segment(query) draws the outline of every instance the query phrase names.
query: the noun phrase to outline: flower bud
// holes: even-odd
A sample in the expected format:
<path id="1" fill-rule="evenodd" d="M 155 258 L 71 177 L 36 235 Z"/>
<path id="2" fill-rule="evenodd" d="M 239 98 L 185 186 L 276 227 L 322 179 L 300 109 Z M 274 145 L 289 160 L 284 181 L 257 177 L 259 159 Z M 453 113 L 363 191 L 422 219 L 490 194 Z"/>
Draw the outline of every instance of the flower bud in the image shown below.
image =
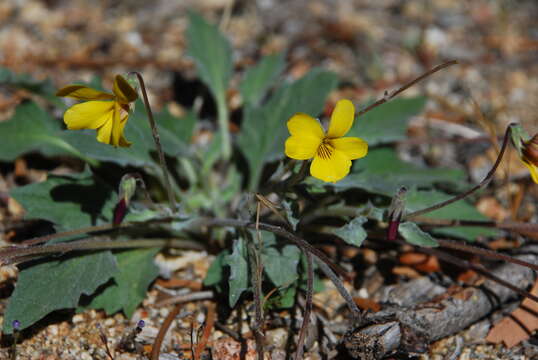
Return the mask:
<path id="1" fill-rule="evenodd" d="M 523 157 L 530 163 L 534 165 L 534 166 L 538 166 L 538 134 L 536 134 L 528 141 L 524 143 L 523 142 L 522 153 Z"/>

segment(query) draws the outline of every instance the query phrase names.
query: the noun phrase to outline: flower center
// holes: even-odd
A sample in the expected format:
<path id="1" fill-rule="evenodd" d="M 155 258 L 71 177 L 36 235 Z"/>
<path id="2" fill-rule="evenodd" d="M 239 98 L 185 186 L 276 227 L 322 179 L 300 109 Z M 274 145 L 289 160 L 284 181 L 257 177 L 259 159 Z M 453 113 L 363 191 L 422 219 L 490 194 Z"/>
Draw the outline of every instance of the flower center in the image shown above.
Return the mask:
<path id="1" fill-rule="evenodd" d="M 332 146 L 329 143 L 328 139 L 324 139 L 317 149 L 317 155 L 322 159 L 326 160 L 330 158 L 332 154 L 333 150 Z"/>

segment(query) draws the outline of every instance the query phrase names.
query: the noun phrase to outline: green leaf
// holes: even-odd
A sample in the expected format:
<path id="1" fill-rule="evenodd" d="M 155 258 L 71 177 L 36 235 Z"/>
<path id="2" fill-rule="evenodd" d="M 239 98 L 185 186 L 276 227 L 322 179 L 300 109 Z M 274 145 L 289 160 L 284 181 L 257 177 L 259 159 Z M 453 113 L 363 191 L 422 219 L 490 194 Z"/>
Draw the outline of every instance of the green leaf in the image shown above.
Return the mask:
<path id="1" fill-rule="evenodd" d="M 431 187 L 437 183 L 448 183 L 457 186 L 461 186 L 461 182 L 465 183 L 465 174 L 460 170 L 441 168 L 422 168 L 412 164 L 400 160 L 394 150 L 388 148 L 372 149 L 366 157 L 355 161 L 352 173 L 342 180 L 332 186 L 338 191 L 344 191 L 353 188 L 360 188 L 370 192 L 392 197 L 392 196 L 401 186 L 405 186 L 409 188 L 416 187 Z M 309 183 L 315 181 L 308 179 Z"/>
<path id="2" fill-rule="evenodd" d="M 382 143 L 392 142 L 402 140 L 406 138 L 407 127 L 410 119 L 421 112 L 425 105 L 427 98 L 423 97 L 416 97 L 414 98 L 397 98 L 379 106 L 370 111 L 363 116 L 356 119 L 352 128 L 346 136 L 357 137 L 364 139 L 370 146 Z"/>
<path id="3" fill-rule="evenodd" d="M 90 295 L 101 285 L 105 283 L 117 272 L 116 259 L 110 252 L 106 251 L 75 257 L 71 257 L 61 260 L 38 263 L 22 270 L 19 275 L 15 289 L 8 303 L 4 318 L 3 332 L 7 334 L 13 333 L 12 322 L 17 319 L 21 324 L 21 329 L 25 329 L 55 310 L 75 308 L 82 294 Z"/>
<path id="4" fill-rule="evenodd" d="M 294 304 L 297 291 L 297 286 L 290 286 L 283 289 L 280 289 L 271 295 L 264 305 L 265 308 L 270 310 L 273 309 L 282 309 L 291 308 Z"/>
<path id="5" fill-rule="evenodd" d="M 479 212 L 475 207 L 464 200 L 461 200 L 422 216 L 434 219 L 449 219 L 472 220 L 489 220 L 489 218 Z M 438 191 L 424 191 L 410 190 L 406 196 L 406 209 L 407 213 L 423 209 L 453 197 Z M 445 227 L 432 230 L 433 234 L 453 236 L 470 241 L 474 241 L 478 236 L 494 236 L 498 234 L 498 231 L 494 229 L 481 227 L 466 227 Z"/>
<path id="6" fill-rule="evenodd" d="M 92 177 L 88 170 L 83 173 L 67 176 L 50 175 L 47 181 L 32 184 L 11 190 L 10 195 L 22 205 L 26 212 L 25 218 L 32 219 L 44 219 L 52 222 L 58 230 L 62 231 L 110 222 L 117 195 L 112 188 Z"/>
<path id="7" fill-rule="evenodd" d="M 333 233 L 339 237 L 347 243 L 354 246 L 360 247 L 365 239 L 367 238 L 367 234 L 362 225 L 368 221 L 367 217 L 360 216 L 353 219 L 347 224 L 333 231 Z"/>
<path id="8" fill-rule="evenodd" d="M 280 253 L 275 247 L 264 248 L 262 251 L 262 262 L 264 266 L 264 270 L 274 285 L 278 287 L 290 285 L 297 280 L 299 276 L 297 268 L 300 260 L 300 251 L 295 245 L 285 245 Z"/>
<path id="9" fill-rule="evenodd" d="M 174 137 L 184 144 L 190 144 L 194 129 L 197 119 L 195 112 L 190 111 L 180 117 L 176 117 L 169 112 L 166 107 L 163 111 L 156 116 L 156 121 L 160 127 L 165 129 Z"/>
<path id="10" fill-rule="evenodd" d="M 226 259 L 230 254 L 229 250 L 224 250 L 215 257 L 208 270 L 205 278 L 203 282 L 204 286 L 214 286 L 220 283 L 223 279 L 223 269 L 226 264 Z"/>
<path id="11" fill-rule="evenodd" d="M 241 238 L 234 240 L 232 253 L 225 258 L 225 262 L 230 268 L 230 276 L 228 280 L 229 286 L 229 303 L 230 307 L 234 307 L 239 299 L 242 293 L 249 288 L 249 272 L 247 258 L 247 252 L 245 240 Z"/>
<path id="12" fill-rule="evenodd" d="M 138 306 L 146 296 L 147 289 L 151 282 L 159 275 L 159 269 L 154 263 L 154 256 L 159 252 L 160 248 L 152 248 L 150 249 L 140 249 L 124 251 L 116 254 L 119 270 L 113 277 L 115 283 L 108 286 L 100 293 L 95 297 L 87 307 L 95 309 L 104 309 L 109 315 L 122 310 L 126 316 L 130 318 Z"/>
<path id="13" fill-rule="evenodd" d="M 297 214 L 298 210 L 298 204 L 299 203 L 286 200 L 282 202 L 282 205 L 284 209 L 286 218 L 291 225 L 293 230 L 295 231 L 300 220 L 298 218 L 296 214 Z"/>
<path id="14" fill-rule="evenodd" d="M 283 70 L 285 65 L 285 57 L 283 53 L 266 56 L 255 66 L 248 69 L 245 73 L 243 80 L 240 85 L 240 90 L 244 103 L 255 106 L 259 105 L 267 91 L 276 81 L 278 77 Z"/>
<path id="15" fill-rule="evenodd" d="M 47 156 L 53 156 L 66 154 L 79 157 L 85 160 L 85 156 L 76 148 L 71 145 L 62 138 L 62 131 L 59 123 L 53 119 L 41 108 L 33 102 L 25 102 L 17 107 L 14 116 L 8 121 L 0 122 L 0 134 L 2 134 L 2 145 L 0 148 L 0 160 L 5 161 L 11 161 L 23 154 L 33 151 L 37 151 Z"/>
<path id="16" fill-rule="evenodd" d="M 323 109 L 327 96 L 337 86 L 337 78 L 335 74 L 315 68 L 302 78 L 291 84 L 283 85 L 275 93 L 265 104 L 259 107 L 246 106 L 244 112 L 244 119 L 238 141 L 239 146 L 248 162 L 250 175 L 249 188 L 253 191 L 258 185 L 264 163 L 284 156 L 284 142 L 289 135 L 286 126 L 288 119 L 297 112 L 302 112 L 316 117 Z"/>
<path id="17" fill-rule="evenodd" d="M 189 15 L 189 24 L 186 35 L 188 44 L 187 50 L 189 55 L 193 58 L 199 75 L 202 80 L 209 88 L 215 98 L 224 97 L 233 70 L 231 57 L 232 51 L 231 47 L 228 41 L 220 32 L 217 26 L 208 23 L 198 14 L 191 12 Z"/>
<path id="18" fill-rule="evenodd" d="M 406 222 L 399 224 L 398 230 L 401 236 L 408 242 L 414 245 L 422 246 L 427 247 L 437 247 L 438 245 L 437 241 L 429 234 L 421 230 L 415 223 L 411 222 Z"/>

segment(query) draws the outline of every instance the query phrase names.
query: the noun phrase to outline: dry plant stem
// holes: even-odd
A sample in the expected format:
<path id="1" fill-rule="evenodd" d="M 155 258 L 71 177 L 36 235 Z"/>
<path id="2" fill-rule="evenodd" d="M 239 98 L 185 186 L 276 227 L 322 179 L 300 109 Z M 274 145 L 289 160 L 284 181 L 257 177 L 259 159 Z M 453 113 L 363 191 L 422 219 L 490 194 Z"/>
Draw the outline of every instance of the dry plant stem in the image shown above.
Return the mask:
<path id="1" fill-rule="evenodd" d="M 170 206 L 172 211 L 176 211 L 176 206 L 169 177 L 169 174 L 161 144 L 159 135 L 156 123 L 153 116 L 146 89 L 144 81 L 140 73 L 136 72 L 133 72 L 136 76 L 140 85 L 147 114 L 149 123 L 152 131 L 152 135 L 155 142 L 160 164 L 163 174 L 163 179 L 167 194 Z"/>
<path id="2" fill-rule="evenodd" d="M 165 337 L 166 333 L 174 320 L 179 313 L 182 304 L 178 303 L 165 319 L 161 327 L 160 328 L 156 338 L 153 345 L 150 358 L 152 360 L 159 360 L 160 350 Z"/>
<path id="3" fill-rule="evenodd" d="M 421 248 L 417 250 L 437 257 L 456 266 L 460 267 L 464 269 L 468 269 L 472 270 L 489 279 L 515 292 L 524 297 L 526 297 L 538 303 L 538 297 L 532 294 L 513 285 L 509 282 L 501 278 L 496 276 L 482 266 L 474 264 L 466 260 L 463 260 L 456 257 L 440 251 L 430 248 Z"/>
<path id="4" fill-rule="evenodd" d="M 512 123 L 507 127 L 500 152 L 495 163 L 484 179 L 477 185 L 463 193 L 459 194 L 452 198 L 447 200 L 424 209 L 413 212 L 409 214 L 405 215 L 405 219 L 416 217 L 424 214 L 441 208 L 451 204 L 468 196 L 485 186 L 491 181 L 502 159 L 508 144 L 510 137 L 511 129 L 515 124 Z"/>
<path id="5" fill-rule="evenodd" d="M 161 247 L 184 248 L 199 250 L 204 248 L 199 244 L 188 240 L 170 239 L 155 239 L 133 240 L 121 241 L 103 240 L 103 237 L 95 236 L 84 240 L 23 248 L 18 248 L 8 247 L 0 250 L 0 264 L 5 265 L 33 259 L 39 257 L 57 253 L 65 253 L 75 251 L 101 250 L 112 249 L 143 248 Z"/>
<path id="6" fill-rule="evenodd" d="M 172 222 L 175 218 L 173 217 L 164 217 L 142 222 L 126 222 L 121 224 L 115 225 L 111 223 L 109 224 L 99 225 L 87 227 L 56 233 L 34 238 L 27 240 L 23 241 L 20 246 L 16 245 L 16 247 L 25 247 L 38 244 L 49 241 L 54 239 L 58 239 L 87 233 L 87 234 L 96 232 L 107 231 L 113 231 L 130 227 L 148 225 L 150 224 Z"/>
<path id="7" fill-rule="evenodd" d="M 204 291 L 194 292 L 184 295 L 181 295 L 169 298 L 161 301 L 155 304 L 155 307 L 161 307 L 173 304 L 184 303 L 193 301 L 208 300 L 213 299 L 214 295 L 213 291 L 208 290 Z"/>
<path id="8" fill-rule="evenodd" d="M 255 317 L 255 326 L 254 331 L 256 343 L 256 348 L 259 360 L 264 360 L 264 347 L 265 337 L 263 332 L 264 324 L 263 309 L 261 301 L 263 295 L 262 290 L 262 284 L 263 266 L 260 254 L 262 247 L 262 240 L 259 225 L 261 205 L 260 201 L 257 202 L 256 223 L 256 234 L 258 245 L 257 247 L 251 240 L 248 247 L 250 251 L 250 255 L 252 276 L 254 297 Z"/>
<path id="9" fill-rule="evenodd" d="M 197 344 L 195 348 L 194 355 L 194 360 L 200 360 L 202 354 L 207 345 L 211 332 L 214 326 L 215 320 L 215 307 L 212 302 L 208 307 L 206 318 L 206 320 L 201 339 Z"/>
<path id="10" fill-rule="evenodd" d="M 491 258 L 508 262 L 522 266 L 538 271 L 538 265 L 521 260 L 515 257 L 510 256 L 491 250 L 468 245 L 452 240 L 436 239 L 441 247 L 448 248 L 478 255 L 484 257 Z"/>
<path id="11" fill-rule="evenodd" d="M 304 343 L 308 326 L 310 319 L 312 310 L 313 294 L 313 284 L 314 280 L 313 263 L 312 255 L 307 252 L 305 254 L 307 262 L 307 284 L 306 299 L 305 308 L 303 316 L 303 321 L 301 327 L 297 344 L 297 348 L 295 356 L 295 360 L 299 360 L 303 358 L 303 353 Z"/>
<path id="12" fill-rule="evenodd" d="M 458 60 L 452 60 L 447 62 L 446 62 L 437 66 L 426 72 L 420 76 L 398 89 L 388 96 L 386 96 L 378 100 L 364 109 L 358 112 L 357 116 L 363 115 L 374 108 L 385 103 L 389 101 L 396 96 L 409 88 L 419 82 L 438 71 L 452 65 L 458 64 Z"/>

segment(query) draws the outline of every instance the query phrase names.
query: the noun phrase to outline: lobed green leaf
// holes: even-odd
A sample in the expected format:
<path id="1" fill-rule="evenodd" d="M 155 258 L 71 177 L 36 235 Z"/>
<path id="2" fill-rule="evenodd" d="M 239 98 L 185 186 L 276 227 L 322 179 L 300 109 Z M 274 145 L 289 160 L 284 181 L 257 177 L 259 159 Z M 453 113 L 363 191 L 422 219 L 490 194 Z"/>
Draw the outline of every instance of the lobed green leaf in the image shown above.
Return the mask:
<path id="1" fill-rule="evenodd" d="M 131 317 L 137 307 L 142 301 L 145 298 L 148 286 L 155 280 L 159 273 L 159 269 L 154 263 L 154 257 L 159 252 L 160 248 L 151 248 L 149 249 L 139 249 L 123 251 L 116 254 L 118 271 L 113 277 L 114 283 L 104 288 L 103 291 L 97 294 L 86 307 L 96 309 L 104 309 L 107 314 L 112 314 L 122 310 L 127 317 Z"/>
<path id="2" fill-rule="evenodd" d="M 410 222 L 405 222 L 400 224 L 398 230 L 400 235 L 408 242 L 414 245 L 422 246 L 427 247 L 438 247 L 438 242 L 429 234 L 420 229 L 416 223 Z"/>
<path id="3" fill-rule="evenodd" d="M 3 322 L 3 332 L 10 335 L 13 331 L 12 322 L 17 319 L 21 324 L 21 330 L 29 327 L 55 310 L 75 308 L 82 294 L 90 295 L 101 285 L 107 282 L 117 271 L 116 258 L 108 251 L 74 257 L 68 257 L 60 260 L 36 263 L 21 270 L 17 281 L 17 285 L 8 303 Z"/>

